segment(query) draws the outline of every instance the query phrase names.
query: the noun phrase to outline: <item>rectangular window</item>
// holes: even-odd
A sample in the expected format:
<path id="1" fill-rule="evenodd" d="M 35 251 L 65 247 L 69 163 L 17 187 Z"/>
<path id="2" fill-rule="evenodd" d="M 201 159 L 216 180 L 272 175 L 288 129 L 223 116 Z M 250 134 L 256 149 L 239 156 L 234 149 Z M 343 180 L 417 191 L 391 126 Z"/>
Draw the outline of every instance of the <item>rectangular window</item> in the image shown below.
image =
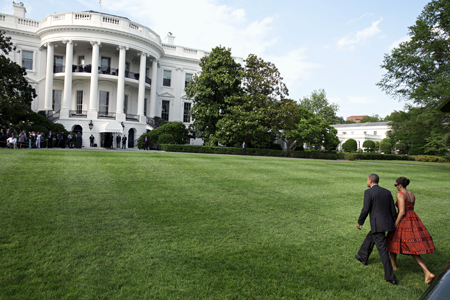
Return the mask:
<path id="1" fill-rule="evenodd" d="M 191 103 L 189 103 L 185 102 L 184 105 L 184 109 L 183 122 L 187 123 L 190 122 L 190 117 L 189 113 L 191 109 Z"/>
<path id="2" fill-rule="evenodd" d="M 130 63 L 128 62 L 126 62 L 125 66 L 125 70 L 128 71 L 130 71 Z"/>
<path id="3" fill-rule="evenodd" d="M 124 98 L 124 114 L 127 114 L 128 110 L 128 95 L 125 95 Z"/>
<path id="4" fill-rule="evenodd" d="M 163 77 L 163 86 L 167 86 L 170 87 L 171 85 L 171 71 L 164 70 Z"/>
<path id="5" fill-rule="evenodd" d="M 193 76 L 192 74 L 185 74 L 185 87 L 187 87 L 189 83 Z"/>
<path id="6" fill-rule="evenodd" d="M 163 99 L 162 103 L 161 116 L 161 118 L 167 121 L 169 121 L 169 107 L 170 101 L 164 101 Z"/>
<path id="7" fill-rule="evenodd" d="M 60 111 L 61 107 L 62 90 L 53 90 L 52 108 L 52 110 L 56 112 Z"/>
<path id="8" fill-rule="evenodd" d="M 374 135 L 377 135 L 377 131 L 374 131 Z"/>
<path id="9" fill-rule="evenodd" d="M 56 56 L 55 54 L 54 59 L 54 73 L 59 73 L 64 72 L 63 65 L 63 56 Z"/>
<path id="10" fill-rule="evenodd" d="M 76 101 L 76 113 L 78 114 L 82 114 L 83 100 L 83 91 L 77 91 Z"/>
<path id="11" fill-rule="evenodd" d="M 85 64 L 85 57 L 84 55 L 82 56 L 78 56 L 78 65 L 80 65 L 84 66 Z"/>
<path id="12" fill-rule="evenodd" d="M 353 135 L 354 133 L 352 130 L 351 134 Z"/>
<path id="13" fill-rule="evenodd" d="M 150 75 L 149 71 L 149 67 L 146 67 L 146 77 L 150 77 L 150 76 L 149 73 Z"/>
<path id="14" fill-rule="evenodd" d="M 101 64 L 100 69 L 103 74 L 110 74 L 111 60 L 111 58 L 109 57 L 102 57 L 101 60 Z"/>
<path id="15" fill-rule="evenodd" d="M 144 116 L 147 116 L 147 98 L 145 98 L 144 101 Z"/>
<path id="16" fill-rule="evenodd" d="M 28 70 L 32 70 L 33 68 L 33 52 L 29 51 L 22 51 L 22 67 L 26 68 Z"/>
<path id="17" fill-rule="evenodd" d="M 109 101 L 109 92 L 104 91 L 100 91 L 99 108 L 99 113 L 104 115 L 108 115 Z"/>
<path id="18" fill-rule="evenodd" d="M 364 130 L 364 134 L 367 134 L 366 130 L 365 132 Z"/>

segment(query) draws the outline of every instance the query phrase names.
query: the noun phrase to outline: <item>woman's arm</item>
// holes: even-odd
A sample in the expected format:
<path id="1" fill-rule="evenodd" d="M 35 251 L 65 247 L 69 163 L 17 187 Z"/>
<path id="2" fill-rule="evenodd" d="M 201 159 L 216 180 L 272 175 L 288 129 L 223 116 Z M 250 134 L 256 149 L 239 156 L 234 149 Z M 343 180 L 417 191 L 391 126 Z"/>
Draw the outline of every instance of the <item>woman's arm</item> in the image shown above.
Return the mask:
<path id="1" fill-rule="evenodd" d="M 395 223 L 395 228 L 400 223 L 403 218 L 405 214 L 405 199 L 403 195 L 399 193 L 397 194 L 398 212 L 397 219 Z"/>

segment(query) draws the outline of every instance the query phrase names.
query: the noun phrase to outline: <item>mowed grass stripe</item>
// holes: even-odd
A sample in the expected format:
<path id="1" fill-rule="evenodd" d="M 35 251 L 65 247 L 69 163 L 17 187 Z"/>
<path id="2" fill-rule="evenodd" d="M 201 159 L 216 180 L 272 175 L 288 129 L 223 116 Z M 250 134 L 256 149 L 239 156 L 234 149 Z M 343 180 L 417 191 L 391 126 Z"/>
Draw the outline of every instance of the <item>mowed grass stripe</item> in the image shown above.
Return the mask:
<path id="1" fill-rule="evenodd" d="M 400 175 L 410 177 L 418 200 L 417 211 L 435 240 L 438 252 L 424 257 L 430 270 L 437 273 L 449 261 L 447 230 L 449 222 L 444 209 L 448 204 L 447 169 L 379 164 L 360 164 L 347 162 L 185 154 L 72 151 L 0 151 L 0 161 L 8 172 L 1 171 L 0 182 L 3 193 L 16 187 L 19 178 L 28 184 L 21 193 L 16 192 L 0 202 L 0 253 L 4 259 L 0 263 L 0 296 L 7 299 L 88 299 L 97 298 L 120 299 L 282 299 L 390 299 L 394 297 L 405 299 L 417 299 L 426 288 L 421 271 L 410 257 L 399 257 L 401 268 L 397 272 L 401 285 L 392 290 L 384 281 L 382 265 L 375 249 L 367 267 L 363 267 L 353 258 L 370 226 L 366 224 L 361 232 L 354 228 L 361 208 L 366 175 L 376 171 L 381 177 L 381 184 L 394 192 L 393 182 Z"/>

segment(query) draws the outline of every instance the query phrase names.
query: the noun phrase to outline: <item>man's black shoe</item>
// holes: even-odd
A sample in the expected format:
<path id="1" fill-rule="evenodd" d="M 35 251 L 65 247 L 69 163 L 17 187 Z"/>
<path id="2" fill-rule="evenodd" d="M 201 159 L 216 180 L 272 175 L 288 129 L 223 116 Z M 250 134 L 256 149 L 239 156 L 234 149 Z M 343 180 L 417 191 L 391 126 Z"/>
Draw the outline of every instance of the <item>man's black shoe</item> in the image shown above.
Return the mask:
<path id="1" fill-rule="evenodd" d="M 367 262 L 364 262 L 360 256 L 356 255 L 355 254 L 355 258 L 359 261 L 364 265 L 367 265 Z"/>
<path id="2" fill-rule="evenodd" d="M 388 282 L 392 284 L 393 285 L 397 285 L 397 281 L 395 280 L 385 280 Z"/>

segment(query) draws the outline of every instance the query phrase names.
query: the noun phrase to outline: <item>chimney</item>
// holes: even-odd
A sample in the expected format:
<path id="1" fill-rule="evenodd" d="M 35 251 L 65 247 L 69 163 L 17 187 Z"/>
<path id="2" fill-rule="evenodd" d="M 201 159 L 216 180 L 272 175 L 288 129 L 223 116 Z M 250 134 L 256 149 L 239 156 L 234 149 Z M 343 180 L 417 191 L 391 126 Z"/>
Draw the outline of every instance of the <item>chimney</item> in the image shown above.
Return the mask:
<path id="1" fill-rule="evenodd" d="M 174 45 L 174 41 L 175 37 L 171 32 L 168 32 L 167 36 L 165 38 L 165 43 L 170 45 Z"/>
<path id="2" fill-rule="evenodd" d="M 13 1 L 14 13 L 14 15 L 20 18 L 25 18 L 25 13 L 27 12 L 25 7 L 23 3 L 24 2 L 17 3 Z"/>

